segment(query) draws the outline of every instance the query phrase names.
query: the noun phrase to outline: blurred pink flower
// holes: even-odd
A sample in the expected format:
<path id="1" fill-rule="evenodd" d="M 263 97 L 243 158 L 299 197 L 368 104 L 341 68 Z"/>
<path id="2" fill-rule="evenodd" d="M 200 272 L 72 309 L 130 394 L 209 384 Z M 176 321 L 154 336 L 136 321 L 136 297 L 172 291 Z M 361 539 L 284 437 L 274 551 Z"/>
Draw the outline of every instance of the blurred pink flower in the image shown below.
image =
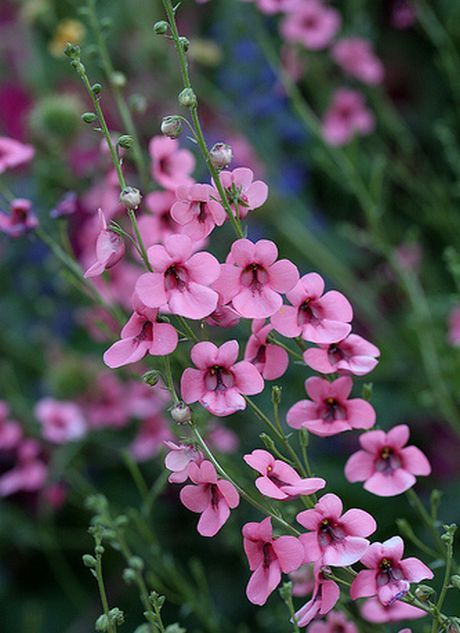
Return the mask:
<path id="1" fill-rule="evenodd" d="M 35 415 L 42 426 L 42 434 L 45 439 L 56 444 L 62 444 L 80 439 L 86 434 L 86 423 L 82 412 L 79 406 L 72 402 L 64 401 L 59 401 L 52 398 L 44 398 L 35 405 Z"/>
<path id="2" fill-rule="evenodd" d="M 415 24 L 417 17 L 416 9 L 412 1 L 413 0 L 395 0 L 393 6 L 391 17 L 391 22 L 394 27 L 403 30 L 409 28 Z"/>
<path id="3" fill-rule="evenodd" d="M 138 219 L 138 226 L 146 248 L 162 242 L 171 235 L 181 233 L 183 229 L 172 217 L 170 212 L 172 206 L 176 200 L 175 194 L 171 191 L 154 191 L 146 195 L 144 202 L 147 209 L 150 213 L 144 212 Z"/>
<path id="4" fill-rule="evenodd" d="M 6 170 L 15 168 L 28 162 L 34 157 L 35 149 L 30 145 L 24 144 L 12 138 L 2 136 L 0 139 L 0 174 L 5 172 Z"/>
<path id="5" fill-rule="evenodd" d="M 81 405 L 84 410 L 91 428 L 119 428 L 124 426 L 128 423 L 130 415 L 125 384 L 113 373 L 101 373 L 97 377 L 88 393 L 82 398 Z"/>
<path id="6" fill-rule="evenodd" d="M 372 43 L 367 39 L 356 37 L 351 37 L 340 40 L 336 42 L 332 49 L 331 54 L 336 63 L 342 68 L 344 72 L 368 84 L 377 84 L 383 82 L 384 72 L 383 64 L 375 54 L 373 50 Z"/>
<path id="7" fill-rule="evenodd" d="M 15 466 L 10 470 L 0 476 L 0 496 L 8 496 L 22 491 L 29 492 L 34 492 L 42 488 L 46 481 L 48 470 L 46 465 L 42 460 L 40 456 L 41 449 L 40 445 L 36 440 L 30 439 L 25 439 L 20 444 L 17 451 L 17 460 Z"/>
<path id="8" fill-rule="evenodd" d="M 448 340 L 451 345 L 456 347 L 460 346 L 460 305 L 458 305 L 453 307 L 449 315 L 449 325 Z"/>
<path id="9" fill-rule="evenodd" d="M 32 211 L 32 204 L 29 199 L 18 199 L 11 200 L 10 207 L 10 212 L 7 213 L 0 211 L 0 231 L 8 235 L 13 238 L 17 238 L 21 237 L 29 231 L 33 230 L 38 227 L 38 220 Z"/>
<path id="10" fill-rule="evenodd" d="M 292 583 L 292 595 L 295 597 L 304 597 L 312 593 L 315 584 L 314 579 L 314 569 L 313 564 L 304 564 L 296 570 L 290 573 L 289 577 Z"/>
<path id="11" fill-rule="evenodd" d="M 398 622 L 402 620 L 413 620 L 428 616 L 425 611 L 414 606 L 398 600 L 389 606 L 385 606 L 376 598 L 372 598 L 363 602 L 360 609 L 361 615 L 364 619 L 372 623 L 381 624 L 389 622 Z"/>
<path id="12" fill-rule="evenodd" d="M 157 413 L 143 420 L 135 437 L 129 447 L 129 451 L 138 462 L 149 460 L 158 454 L 165 441 L 169 441 L 172 437 L 167 421 L 162 413 Z"/>
<path id="13" fill-rule="evenodd" d="M 300 2 L 295 3 L 281 23 L 281 34 L 287 41 L 300 44 L 306 48 L 312 50 L 318 50 L 326 48 L 331 42 L 339 30 L 341 23 L 340 13 L 336 10 L 328 6 L 319 0 L 303 0 Z"/>
<path id="14" fill-rule="evenodd" d="M 322 133 L 325 141 L 332 145 L 342 145 L 351 141 L 356 134 L 363 135 L 367 135 L 371 133 L 375 126 L 374 114 L 366 107 L 363 95 L 357 91 L 347 88 L 341 88 L 336 90 L 333 95 L 332 100 L 324 116 L 322 124 Z"/>
<path id="15" fill-rule="evenodd" d="M 307 630 L 307 633 L 358 633 L 358 627 L 350 620 L 348 620 L 343 612 L 335 611 L 330 611 L 325 620 L 312 623 Z"/>
<path id="16" fill-rule="evenodd" d="M 22 430 L 19 423 L 10 419 L 9 416 L 9 405 L 4 401 L 0 401 L 0 451 L 7 451 L 16 448 L 22 438 Z"/>
<path id="17" fill-rule="evenodd" d="M 194 182 L 191 176 L 195 166 L 195 159 L 192 153 L 186 149 L 181 149 L 177 140 L 161 135 L 152 138 L 149 144 L 149 151 L 152 161 L 152 176 L 157 183 L 166 189 L 173 191 L 179 186 L 184 185 L 190 185 Z"/>
<path id="18" fill-rule="evenodd" d="M 223 454 L 230 454 L 234 453 L 238 450 L 240 443 L 239 437 L 235 432 L 216 422 L 212 422 L 209 426 L 208 430 L 206 434 L 206 438 L 210 446 L 210 447 Z"/>

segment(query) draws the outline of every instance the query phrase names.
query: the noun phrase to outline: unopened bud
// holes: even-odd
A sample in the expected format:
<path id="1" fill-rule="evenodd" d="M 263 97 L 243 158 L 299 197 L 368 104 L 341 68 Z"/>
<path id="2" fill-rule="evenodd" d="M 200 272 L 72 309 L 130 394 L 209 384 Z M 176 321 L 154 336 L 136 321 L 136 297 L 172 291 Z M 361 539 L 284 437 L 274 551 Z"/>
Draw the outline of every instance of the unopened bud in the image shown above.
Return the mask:
<path id="1" fill-rule="evenodd" d="M 120 136 L 117 142 L 118 146 L 124 149 L 129 149 L 133 146 L 134 140 L 131 136 L 127 135 L 124 135 Z"/>
<path id="2" fill-rule="evenodd" d="M 211 163 L 215 169 L 219 170 L 225 169 L 230 163 L 232 161 L 233 155 L 231 146 L 224 143 L 216 143 L 211 149 L 209 153 Z"/>
<path id="3" fill-rule="evenodd" d="M 138 208 L 142 200 L 142 196 L 139 190 L 135 187 L 127 186 L 122 191 L 120 195 L 120 201 L 123 206 L 128 209 L 134 210 Z"/>
<path id="4" fill-rule="evenodd" d="M 95 552 L 96 554 L 101 556 L 105 552 L 105 548 L 101 545 L 97 545 L 95 548 Z"/>
<path id="5" fill-rule="evenodd" d="M 64 54 L 71 59 L 75 60 L 79 60 L 81 51 L 80 47 L 69 42 L 67 42 L 64 49 Z"/>
<path id="6" fill-rule="evenodd" d="M 135 582 L 136 578 L 136 571 L 131 568 L 127 568 L 123 570 L 122 576 L 124 581 L 128 584 Z"/>
<path id="7" fill-rule="evenodd" d="M 134 570 L 142 572 L 144 568 L 144 563 L 142 559 L 138 556 L 132 556 L 129 560 L 129 566 Z"/>
<path id="8" fill-rule="evenodd" d="M 283 601 L 286 603 L 289 601 L 292 595 L 292 583 L 293 582 L 289 581 L 284 583 L 283 584 L 279 590 L 279 593 Z"/>
<path id="9" fill-rule="evenodd" d="M 191 108 L 196 107 L 197 103 L 197 98 L 195 92 L 190 88 L 186 88 L 182 90 L 178 97 L 179 102 L 182 106 Z"/>
<path id="10" fill-rule="evenodd" d="M 159 21 L 154 24 L 154 25 L 153 29 L 156 35 L 164 35 L 168 30 L 169 26 L 167 22 L 165 21 Z"/>
<path id="11" fill-rule="evenodd" d="M 96 114 L 90 112 L 86 112 L 81 115 L 81 117 L 82 121 L 88 124 L 91 124 L 98 120 Z"/>
<path id="12" fill-rule="evenodd" d="M 118 88 L 122 88 L 126 86 L 126 81 L 127 83 L 126 77 L 122 72 L 116 71 L 111 75 L 110 79 L 112 84 L 112 85 Z"/>
<path id="13" fill-rule="evenodd" d="M 372 399 L 373 391 L 373 383 L 364 383 L 362 387 L 362 393 L 363 399 L 369 401 Z"/>
<path id="14" fill-rule="evenodd" d="M 430 598 L 435 592 L 435 591 L 432 587 L 425 585 L 419 585 L 415 590 L 414 594 L 415 594 L 416 598 L 423 602 L 427 602 Z"/>
<path id="15" fill-rule="evenodd" d="M 184 52 L 187 52 L 188 51 L 190 46 L 190 42 L 187 37 L 182 36 L 180 37 L 179 38 L 179 42 Z"/>
<path id="16" fill-rule="evenodd" d="M 83 563 L 86 567 L 91 568 L 95 568 L 97 564 L 95 557 L 89 554 L 86 554 L 82 556 Z"/>
<path id="17" fill-rule="evenodd" d="M 171 416 L 174 422 L 178 424 L 185 424 L 190 422 L 192 418 L 191 410 L 189 406 L 183 402 L 181 402 L 173 407 L 171 411 Z"/>
<path id="18" fill-rule="evenodd" d="M 160 378 L 160 373 L 156 370 L 149 370 L 142 376 L 142 380 L 147 384 L 152 387 L 159 383 Z"/>
<path id="19" fill-rule="evenodd" d="M 161 128 L 161 132 L 166 136 L 170 138 L 174 139 L 180 136 L 183 127 L 181 119 L 177 116 L 167 116 L 162 119 Z"/>
<path id="20" fill-rule="evenodd" d="M 92 90 L 93 94 L 97 96 L 101 94 L 102 90 L 102 86 L 100 83 L 96 83 L 91 87 L 91 92 Z"/>
<path id="21" fill-rule="evenodd" d="M 279 386 L 277 386 L 276 385 L 272 387 L 272 400 L 273 404 L 278 405 L 280 404 L 282 395 L 282 388 Z"/>

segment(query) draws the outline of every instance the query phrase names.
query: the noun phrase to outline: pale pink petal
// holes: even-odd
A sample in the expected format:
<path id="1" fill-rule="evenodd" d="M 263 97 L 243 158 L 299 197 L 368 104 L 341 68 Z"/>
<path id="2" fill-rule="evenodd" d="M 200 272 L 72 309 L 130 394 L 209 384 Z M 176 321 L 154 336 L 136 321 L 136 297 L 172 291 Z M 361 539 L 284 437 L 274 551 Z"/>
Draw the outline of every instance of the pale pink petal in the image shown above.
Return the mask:
<path id="1" fill-rule="evenodd" d="M 431 472 L 431 467 L 429 462 L 425 455 L 416 446 L 409 446 L 401 450 L 400 455 L 402 456 L 404 469 L 415 475 L 428 476 Z"/>
<path id="2" fill-rule="evenodd" d="M 192 280 L 200 284 L 206 285 L 210 285 L 216 281 L 220 274 L 220 265 L 216 258 L 209 253 L 203 252 L 199 252 L 192 256 L 187 262 L 187 270 L 189 271 Z"/>
<path id="3" fill-rule="evenodd" d="M 201 371 L 193 368 L 187 368 L 183 373 L 181 379 L 181 394 L 184 401 L 189 404 L 198 401 L 204 394 L 206 389 L 204 383 L 203 375 Z"/>
<path id="4" fill-rule="evenodd" d="M 347 532 L 353 536 L 367 537 L 377 530 L 377 526 L 375 520 L 370 514 L 360 509 L 351 509 L 344 513 L 341 519 L 341 523 L 346 527 Z"/>
<path id="5" fill-rule="evenodd" d="M 398 495 L 412 487 L 416 482 L 415 476 L 401 469 L 393 471 L 391 474 L 386 474 L 378 472 L 372 475 L 364 484 L 364 488 L 370 492 L 379 496 L 386 497 Z"/>
<path id="6" fill-rule="evenodd" d="M 418 559 L 414 557 L 410 557 L 405 559 L 400 562 L 400 566 L 403 572 L 406 579 L 411 582 L 419 582 L 425 579 L 431 580 L 433 577 L 433 573 L 423 562 Z"/>
<path id="7" fill-rule="evenodd" d="M 269 282 L 271 287 L 278 292 L 284 293 L 292 289 L 299 279 L 299 273 L 297 268 L 293 263 L 286 259 L 282 259 L 275 262 L 269 269 Z"/>
<path id="8" fill-rule="evenodd" d="M 165 323 L 155 323 L 153 326 L 153 340 L 149 347 L 149 354 L 156 356 L 162 356 L 170 354 L 176 349 L 178 342 L 178 335 L 176 330 L 172 325 Z"/>
<path id="9" fill-rule="evenodd" d="M 282 536 L 273 541 L 273 548 L 278 559 L 282 572 L 287 573 L 299 568 L 303 562 L 304 556 L 304 548 L 301 542 L 293 536 Z"/>
<path id="10" fill-rule="evenodd" d="M 136 293 L 142 302 L 147 306 L 153 308 L 161 307 L 167 302 L 167 298 L 164 286 L 164 276 L 158 273 L 144 273 L 138 278 L 135 288 Z"/>
<path id="11" fill-rule="evenodd" d="M 283 305 L 278 312 L 271 317 L 271 323 L 274 329 L 285 337 L 293 338 L 301 334 L 302 329 L 297 320 L 297 308 L 291 306 Z"/>
<path id="12" fill-rule="evenodd" d="M 353 601 L 359 598 L 374 596 L 377 592 L 376 577 L 376 572 L 370 569 L 360 571 L 353 581 L 350 590 L 350 595 Z"/>
<path id="13" fill-rule="evenodd" d="M 356 482 L 364 481 L 372 475 L 374 471 L 374 457 L 366 451 L 360 450 L 353 454 L 346 463 L 345 468 L 345 475 L 348 481 L 353 483 Z"/>
<path id="14" fill-rule="evenodd" d="M 205 486 L 201 485 L 185 485 L 180 492 L 180 499 L 184 506 L 190 511 L 198 513 L 202 512 L 207 508 L 211 501 L 209 493 Z"/>
<path id="15" fill-rule="evenodd" d="M 247 361 L 240 361 L 233 366 L 232 370 L 235 380 L 235 385 L 242 394 L 247 395 L 254 395 L 263 391 L 264 387 L 264 381 L 261 375 L 255 367 L 255 366 Z"/>

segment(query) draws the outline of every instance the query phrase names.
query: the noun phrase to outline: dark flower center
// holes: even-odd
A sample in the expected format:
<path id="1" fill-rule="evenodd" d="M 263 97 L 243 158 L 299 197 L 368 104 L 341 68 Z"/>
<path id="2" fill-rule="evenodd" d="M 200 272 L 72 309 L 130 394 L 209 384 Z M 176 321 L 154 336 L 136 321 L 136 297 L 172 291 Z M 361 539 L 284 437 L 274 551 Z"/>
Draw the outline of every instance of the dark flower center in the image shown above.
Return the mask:
<path id="1" fill-rule="evenodd" d="M 334 521 L 328 518 L 322 520 L 319 526 L 319 530 L 318 539 L 320 546 L 324 548 L 328 546 L 339 542 L 346 537 L 346 533 L 341 524 Z"/>
<path id="2" fill-rule="evenodd" d="M 147 320 L 143 323 L 141 330 L 137 336 L 136 335 L 135 339 L 137 342 L 141 342 L 147 339 L 148 340 L 153 338 L 153 326 L 151 322 Z"/>
<path id="3" fill-rule="evenodd" d="M 379 564 L 379 570 L 376 577 L 377 585 L 379 587 L 383 586 L 391 582 L 395 582 L 405 579 L 401 569 L 399 567 L 395 566 L 392 560 L 387 558 L 382 558 Z"/>
<path id="4" fill-rule="evenodd" d="M 315 309 L 314 303 L 312 299 L 308 298 L 300 305 L 298 309 L 297 319 L 299 325 L 304 325 L 308 323 L 314 323 L 319 321 L 320 319 Z"/>
<path id="5" fill-rule="evenodd" d="M 399 455 L 390 447 L 383 447 L 375 463 L 375 467 L 377 471 L 388 475 L 392 475 L 393 471 L 401 467 L 402 463 Z"/>
<path id="6" fill-rule="evenodd" d="M 263 567 L 268 568 L 272 562 L 276 559 L 276 555 L 274 553 L 271 543 L 264 543 L 263 548 Z"/>
<path id="7" fill-rule="evenodd" d="M 215 365 L 209 369 L 205 379 L 206 388 L 211 391 L 223 391 L 229 388 L 233 387 L 234 382 L 234 378 L 232 373 L 225 368 L 220 366 Z"/>
<path id="8" fill-rule="evenodd" d="M 326 422 L 333 422 L 336 420 L 341 420 L 346 419 L 346 408 L 333 397 L 329 397 L 325 399 L 320 407 L 319 413 L 321 418 Z"/>
<path id="9" fill-rule="evenodd" d="M 165 280 L 165 286 L 167 290 L 173 290 L 177 289 L 182 291 L 186 287 L 187 281 L 187 273 L 185 269 L 177 264 L 173 264 L 166 270 L 164 274 Z"/>
<path id="10" fill-rule="evenodd" d="M 259 292 L 263 286 L 267 283 L 268 279 L 268 273 L 265 268 L 256 263 L 252 263 L 243 270 L 241 277 L 241 283 L 255 292 Z"/>

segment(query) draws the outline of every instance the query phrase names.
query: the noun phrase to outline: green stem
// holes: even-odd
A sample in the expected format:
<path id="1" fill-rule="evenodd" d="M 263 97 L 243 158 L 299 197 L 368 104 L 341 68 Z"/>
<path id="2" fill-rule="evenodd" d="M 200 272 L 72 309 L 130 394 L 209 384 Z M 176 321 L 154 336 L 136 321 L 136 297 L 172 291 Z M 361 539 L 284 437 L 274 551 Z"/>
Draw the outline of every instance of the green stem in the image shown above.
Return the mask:
<path id="1" fill-rule="evenodd" d="M 102 573 L 102 554 L 96 554 L 96 570 L 95 568 L 97 582 L 103 610 L 107 620 L 108 628 L 109 633 L 116 633 L 116 627 L 112 622 L 110 618 L 109 611 L 109 606 Z"/>
<path id="2" fill-rule="evenodd" d="M 177 394 L 174 383 L 172 372 L 171 364 L 169 356 L 163 356 L 164 373 L 164 377 L 168 391 L 170 392 L 172 398 L 175 405 L 179 404 L 180 400 Z"/>
<path id="3" fill-rule="evenodd" d="M 132 226 L 133 230 L 135 234 L 143 262 L 149 272 L 152 272 L 152 269 L 142 237 L 140 233 L 138 225 L 136 216 L 134 210 L 130 209 L 129 208 L 128 213 Z"/>
<path id="4" fill-rule="evenodd" d="M 144 478 L 137 463 L 133 459 L 129 452 L 125 450 L 122 452 L 122 456 L 125 463 L 137 488 L 143 502 L 145 503 L 149 495 L 149 490 Z"/>
<path id="5" fill-rule="evenodd" d="M 439 534 L 434 525 L 430 515 L 426 509 L 424 505 L 415 491 L 411 488 L 406 491 L 406 495 L 409 501 L 410 505 L 416 509 L 423 521 L 429 529 L 432 534 L 436 546 L 441 553 L 444 553 L 444 546 Z"/>

